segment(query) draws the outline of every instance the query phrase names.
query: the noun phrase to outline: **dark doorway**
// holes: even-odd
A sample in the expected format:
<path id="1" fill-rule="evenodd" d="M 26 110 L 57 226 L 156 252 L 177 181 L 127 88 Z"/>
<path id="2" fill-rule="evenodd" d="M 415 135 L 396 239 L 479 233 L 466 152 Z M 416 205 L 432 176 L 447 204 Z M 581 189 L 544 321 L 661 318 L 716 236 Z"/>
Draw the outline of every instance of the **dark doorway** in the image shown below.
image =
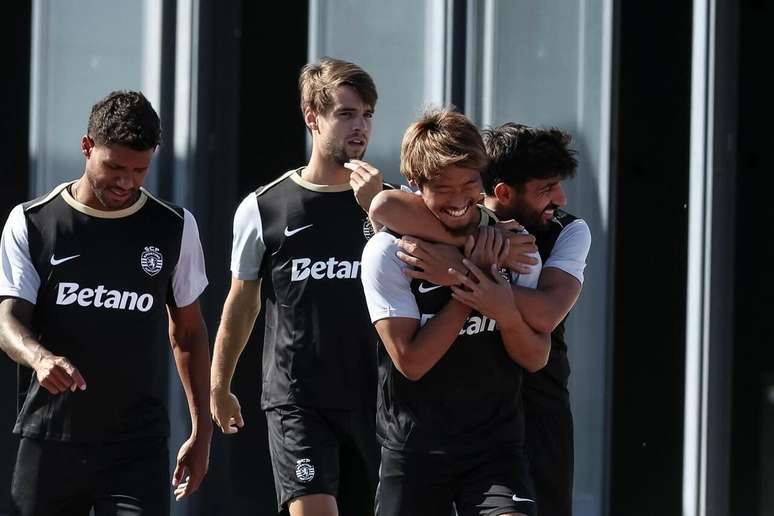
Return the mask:
<path id="1" fill-rule="evenodd" d="M 689 167 L 692 10 L 690 3 L 620 2 L 616 2 L 615 115 L 614 129 L 615 197 L 615 261 L 612 396 L 612 411 L 608 514 L 634 516 L 681 515 L 685 347 L 685 318 L 687 246 L 687 206 Z"/>
<path id="2" fill-rule="evenodd" d="M 271 181 L 289 169 L 303 165 L 306 161 L 306 131 L 301 114 L 297 81 L 300 70 L 307 61 L 308 31 L 308 2 L 263 3 L 244 1 L 227 19 L 210 28 L 206 99 L 200 96 L 200 105 L 208 106 L 206 126 L 209 145 L 199 160 L 205 170 L 197 174 L 197 180 L 207 185 L 199 190 L 206 194 L 196 202 L 206 212 L 207 240 L 205 251 L 210 279 L 205 310 L 212 341 L 215 335 L 230 279 L 229 265 L 233 214 L 243 198 L 258 187 Z M 254 331 L 238 363 L 231 390 L 239 398 L 246 426 L 235 435 L 224 435 L 216 428 L 214 437 L 210 474 L 203 488 L 206 492 L 201 508 L 202 514 L 276 514 L 276 500 L 269 456 L 265 417 L 260 409 L 263 320 L 259 314 Z M 211 20 L 217 20 L 214 5 Z"/>
<path id="3" fill-rule="evenodd" d="M 32 2 L 16 2 L 7 5 L 0 23 L 0 55 L 6 71 L 0 85 L 0 150 L 3 156 L 2 175 L 2 186 L 0 190 L 0 220 L 4 224 L 12 207 L 29 198 L 29 100 L 32 6 Z M 10 435 L 17 411 L 17 365 L 2 354 L 0 358 L 0 413 L 0 431 L 2 435 L 0 442 L 0 486 L 4 495 L 0 497 L 0 514 L 9 514 L 9 493 L 18 439 Z"/>
<path id="4" fill-rule="evenodd" d="M 740 1 L 738 110 L 737 239 L 737 255 L 735 275 L 736 293 L 736 309 L 733 356 L 733 407 L 729 514 L 760 516 L 774 514 L 774 327 L 769 320 L 774 302 L 774 272 L 767 262 L 774 254 L 774 241 L 768 230 L 768 205 L 774 195 L 774 155 L 771 151 L 772 125 L 774 118 L 774 99 L 771 94 L 774 70 L 765 64 L 770 58 L 767 42 L 774 20 L 774 3 L 762 0 Z"/>

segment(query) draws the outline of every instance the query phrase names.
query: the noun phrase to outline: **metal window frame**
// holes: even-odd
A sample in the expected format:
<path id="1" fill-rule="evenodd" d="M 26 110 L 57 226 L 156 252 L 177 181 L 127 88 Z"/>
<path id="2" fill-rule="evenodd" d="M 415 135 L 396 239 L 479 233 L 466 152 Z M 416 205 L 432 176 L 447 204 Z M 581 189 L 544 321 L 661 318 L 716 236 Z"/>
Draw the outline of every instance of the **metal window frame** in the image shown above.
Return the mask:
<path id="1" fill-rule="evenodd" d="M 736 115 L 736 93 L 737 8 L 731 0 L 694 0 L 693 21 L 688 249 L 688 275 L 686 299 L 686 349 L 682 515 L 687 516 L 719 516 L 729 514 L 729 483 L 731 398 L 734 292 L 732 273 L 735 259 L 734 246 L 727 243 L 735 241 Z"/>

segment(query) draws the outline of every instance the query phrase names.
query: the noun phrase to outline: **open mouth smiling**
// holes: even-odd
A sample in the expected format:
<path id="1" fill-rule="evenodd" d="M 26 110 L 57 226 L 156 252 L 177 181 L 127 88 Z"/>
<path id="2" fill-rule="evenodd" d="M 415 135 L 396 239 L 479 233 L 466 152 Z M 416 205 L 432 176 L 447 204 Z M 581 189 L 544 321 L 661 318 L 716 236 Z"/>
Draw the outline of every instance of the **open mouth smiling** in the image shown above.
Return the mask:
<path id="1" fill-rule="evenodd" d="M 464 216 L 468 212 L 470 205 L 460 208 L 444 208 L 443 211 L 446 214 L 452 217 L 457 218 Z"/>

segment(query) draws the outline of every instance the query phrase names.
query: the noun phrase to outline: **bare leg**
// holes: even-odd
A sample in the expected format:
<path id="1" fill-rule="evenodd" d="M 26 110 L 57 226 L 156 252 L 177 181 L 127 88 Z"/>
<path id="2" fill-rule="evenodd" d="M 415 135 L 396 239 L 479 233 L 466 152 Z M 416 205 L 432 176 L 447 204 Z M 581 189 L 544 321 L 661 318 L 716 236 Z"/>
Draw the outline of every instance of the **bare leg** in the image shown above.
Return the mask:
<path id="1" fill-rule="evenodd" d="M 296 498 L 290 501 L 288 505 L 290 516 L 338 516 L 338 512 L 336 500 L 334 496 L 327 494 L 312 494 Z"/>

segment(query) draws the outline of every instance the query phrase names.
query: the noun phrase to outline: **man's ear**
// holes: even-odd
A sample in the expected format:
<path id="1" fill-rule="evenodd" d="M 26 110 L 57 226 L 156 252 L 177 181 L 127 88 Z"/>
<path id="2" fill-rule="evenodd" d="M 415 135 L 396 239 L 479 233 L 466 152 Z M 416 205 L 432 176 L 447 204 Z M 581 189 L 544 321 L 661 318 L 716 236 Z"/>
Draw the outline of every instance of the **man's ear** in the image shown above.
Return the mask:
<path id="1" fill-rule="evenodd" d="M 307 107 L 304 111 L 304 119 L 305 123 L 309 130 L 313 133 L 319 132 L 318 129 L 318 120 L 317 122 L 318 115 L 311 107 Z"/>
<path id="2" fill-rule="evenodd" d="M 506 205 L 510 205 L 512 201 L 515 196 L 514 188 L 511 186 L 503 182 L 495 184 L 494 190 L 494 194 L 499 204 Z"/>
<path id="3" fill-rule="evenodd" d="M 94 146 L 94 141 L 87 135 L 83 135 L 81 143 L 81 147 L 82 153 L 87 159 L 90 158 L 91 152 Z"/>

